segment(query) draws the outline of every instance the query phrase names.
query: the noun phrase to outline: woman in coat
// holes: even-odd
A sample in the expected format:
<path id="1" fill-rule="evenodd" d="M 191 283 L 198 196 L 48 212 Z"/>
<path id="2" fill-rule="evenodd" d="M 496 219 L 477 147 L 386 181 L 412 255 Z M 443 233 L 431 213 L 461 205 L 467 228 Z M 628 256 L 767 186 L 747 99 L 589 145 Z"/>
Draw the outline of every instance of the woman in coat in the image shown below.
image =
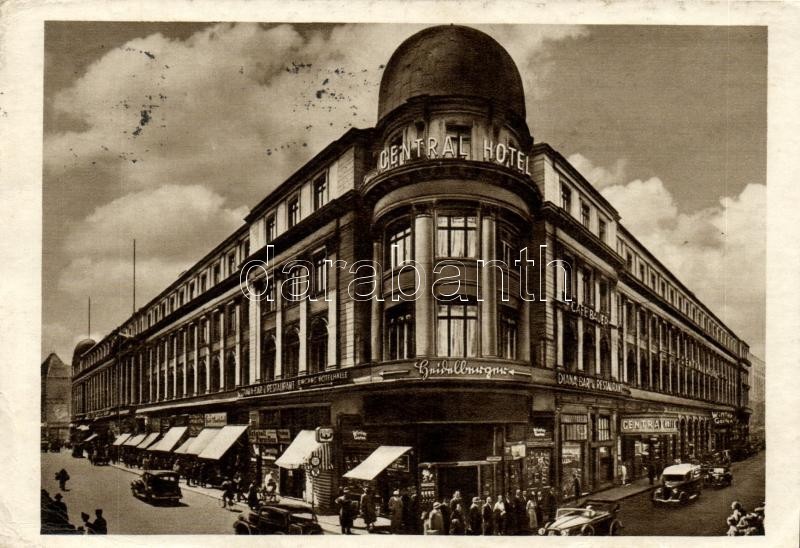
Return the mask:
<path id="1" fill-rule="evenodd" d="M 375 504 L 371 489 L 368 485 L 360 499 L 360 505 L 361 513 L 368 531 L 372 532 L 375 523 L 377 519 L 375 508 Z"/>
<path id="2" fill-rule="evenodd" d="M 528 526 L 531 532 L 536 532 L 538 528 L 538 505 L 536 497 L 536 492 L 532 490 L 527 501 L 526 506 L 526 510 L 528 521 Z"/>
<path id="3" fill-rule="evenodd" d="M 486 500 L 482 508 L 483 531 L 483 535 L 494 535 L 493 505 L 492 497 L 487 496 Z"/>

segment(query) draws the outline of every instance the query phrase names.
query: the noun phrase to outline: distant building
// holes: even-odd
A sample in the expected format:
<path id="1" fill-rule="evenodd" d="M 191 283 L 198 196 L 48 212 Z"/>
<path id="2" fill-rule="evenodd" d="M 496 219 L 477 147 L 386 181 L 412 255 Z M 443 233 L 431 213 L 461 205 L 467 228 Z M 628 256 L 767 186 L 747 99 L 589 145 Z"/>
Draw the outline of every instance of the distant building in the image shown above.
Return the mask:
<path id="1" fill-rule="evenodd" d="M 750 390 L 749 406 L 752 410 L 749 432 L 752 438 L 757 438 L 764 439 L 765 433 L 765 361 L 751 353 L 749 358 L 752 364 L 752 384 Z"/>
<path id="2" fill-rule="evenodd" d="M 71 368 L 60 359 L 55 353 L 51 353 L 41 365 L 41 439 L 57 440 L 64 442 L 68 440 L 71 408 Z"/>

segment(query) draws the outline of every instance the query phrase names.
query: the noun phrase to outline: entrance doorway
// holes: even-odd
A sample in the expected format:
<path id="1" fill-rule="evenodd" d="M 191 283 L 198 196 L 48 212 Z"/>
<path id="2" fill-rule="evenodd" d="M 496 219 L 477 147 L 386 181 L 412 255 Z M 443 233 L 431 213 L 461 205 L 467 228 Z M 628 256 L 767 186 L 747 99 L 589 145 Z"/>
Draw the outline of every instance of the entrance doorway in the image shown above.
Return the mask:
<path id="1" fill-rule="evenodd" d="M 303 469 L 288 469 L 280 468 L 280 494 L 286 496 L 296 498 L 303 498 L 303 493 L 305 489 L 305 473 Z"/>
<path id="2" fill-rule="evenodd" d="M 462 501 L 471 501 L 472 498 L 479 495 L 479 474 L 477 466 L 447 466 L 438 468 L 438 481 L 439 479 L 438 492 L 440 497 L 451 497 L 456 491 L 460 491 Z M 469 507 L 465 505 L 465 511 Z"/>

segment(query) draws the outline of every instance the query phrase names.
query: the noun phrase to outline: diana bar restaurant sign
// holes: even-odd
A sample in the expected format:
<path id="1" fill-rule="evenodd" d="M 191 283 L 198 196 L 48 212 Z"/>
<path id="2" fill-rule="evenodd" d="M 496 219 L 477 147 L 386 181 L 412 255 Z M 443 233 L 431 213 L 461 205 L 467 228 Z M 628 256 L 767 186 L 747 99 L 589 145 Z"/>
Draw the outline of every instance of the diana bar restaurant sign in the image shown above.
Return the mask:
<path id="1" fill-rule="evenodd" d="M 341 369 L 284 380 L 276 381 L 240 388 L 238 392 L 239 397 L 243 398 L 290 392 L 304 389 L 337 384 L 348 382 L 351 378 L 351 371 L 348 369 Z"/>
<path id="2" fill-rule="evenodd" d="M 597 378 L 571 373 L 557 372 L 556 377 L 557 384 L 581 389 L 591 391 L 619 393 L 625 393 L 627 388 L 620 382 Z"/>
<path id="3" fill-rule="evenodd" d="M 621 429 L 621 433 L 626 434 L 673 434 L 678 432 L 678 419 L 673 417 L 653 416 L 638 416 L 636 417 L 622 417 L 620 423 Z"/>
<path id="4" fill-rule="evenodd" d="M 378 171 L 381 172 L 396 168 L 410 161 L 426 159 L 442 159 L 451 158 L 470 159 L 476 156 L 469 141 L 462 136 L 457 137 L 447 136 L 444 140 L 440 141 L 433 137 L 425 139 L 419 139 L 385 147 L 378 156 Z M 530 160 L 529 156 L 515 147 L 502 143 L 496 143 L 492 140 L 484 139 L 482 148 L 483 154 L 483 161 L 505 166 L 524 174 L 530 176 L 529 168 Z"/>

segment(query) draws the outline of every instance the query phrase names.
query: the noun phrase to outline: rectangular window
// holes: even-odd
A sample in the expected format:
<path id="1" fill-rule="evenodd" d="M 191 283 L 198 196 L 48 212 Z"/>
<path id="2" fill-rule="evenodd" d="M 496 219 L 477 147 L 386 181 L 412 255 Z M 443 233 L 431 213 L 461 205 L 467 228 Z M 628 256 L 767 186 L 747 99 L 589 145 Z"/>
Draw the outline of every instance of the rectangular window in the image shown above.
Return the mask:
<path id="1" fill-rule="evenodd" d="M 404 306 L 396 306 L 387 313 L 388 329 L 388 359 L 392 360 L 401 359 L 408 359 L 414 357 L 414 322 L 410 307 Z"/>
<path id="2" fill-rule="evenodd" d="M 272 312 L 276 310 L 276 306 L 275 281 L 274 275 L 269 274 L 266 280 L 266 284 L 264 300 L 262 302 L 262 312 Z"/>
<path id="3" fill-rule="evenodd" d="M 284 282 L 286 286 L 283 290 L 282 295 L 287 300 L 293 302 L 299 302 L 308 292 L 308 273 L 306 267 L 299 266 L 292 269 L 290 274 L 286 281 Z"/>
<path id="4" fill-rule="evenodd" d="M 600 310 L 605 313 L 609 313 L 610 309 L 610 298 L 609 283 L 605 280 L 601 280 L 599 285 L 600 291 Z"/>
<path id="5" fill-rule="evenodd" d="M 589 269 L 582 269 L 582 280 L 583 302 L 586 305 L 590 306 L 594 304 L 594 293 L 593 272 Z"/>
<path id="6" fill-rule="evenodd" d="M 516 314 L 512 309 L 507 309 L 502 311 L 500 315 L 499 336 L 499 355 L 503 358 L 513 360 L 517 360 L 517 325 Z"/>
<path id="7" fill-rule="evenodd" d="M 639 278 L 644 282 L 646 278 L 645 279 L 646 268 L 645 270 L 645 266 L 642 262 L 639 265 Z"/>
<path id="8" fill-rule="evenodd" d="M 561 181 L 561 208 L 567 212 L 571 212 L 571 202 L 572 194 L 571 190 L 567 184 L 563 181 Z"/>
<path id="9" fill-rule="evenodd" d="M 195 282 L 190 282 L 188 286 L 188 299 L 190 300 L 194 298 L 195 294 Z"/>
<path id="10" fill-rule="evenodd" d="M 245 239 L 242 244 L 241 249 L 241 260 L 242 262 L 246 260 L 246 259 L 250 254 L 250 243 L 249 239 Z"/>
<path id="11" fill-rule="evenodd" d="M 585 202 L 581 200 L 581 222 L 586 228 L 590 228 L 590 206 Z"/>
<path id="12" fill-rule="evenodd" d="M 288 220 L 288 224 L 289 228 L 291 228 L 298 224 L 300 220 L 300 205 L 299 196 L 295 196 L 287 202 Z"/>
<path id="13" fill-rule="evenodd" d="M 447 304 L 438 306 L 437 323 L 437 354 L 442 357 L 474 357 L 477 353 L 477 306 L 473 304 L 463 305 L 456 305 Z"/>
<path id="14" fill-rule="evenodd" d="M 200 275 L 199 279 L 200 291 L 202 293 L 206 291 L 207 287 L 207 280 L 206 275 L 205 273 Z"/>
<path id="15" fill-rule="evenodd" d="M 178 294 L 178 307 L 182 306 L 184 303 L 184 291 L 185 290 L 181 289 Z"/>
<path id="16" fill-rule="evenodd" d="M 597 441 L 606 441 L 611 440 L 611 422 L 610 417 L 604 416 L 599 416 L 597 420 Z"/>
<path id="17" fill-rule="evenodd" d="M 235 305 L 231 305 L 227 307 L 227 319 L 225 327 L 226 335 L 229 336 L 234 334 L 236 329 L 236 309 Z"/>
<path id="18" fill-rule="evenodd" d="M 328 189 L 327 174 L 325 172 L 313 181 L 314 212 L 324 206 L 328 201 Z"/>
<path id="19" fill-rule="evenodd" d="M 466 125 L 446 124 L 446 139 L 451 140 L 452 149 L 457 157 L 469 159 L 471 156 L 471 127 Z M 450 150 L 448 145 L 448 152 Z"/>
<path id="20" fill-rule="evenodd" d="M 463 257 L 473 258 L 477 256 L 477 222 L 475 216 L 439 215 L 437 219 L 437 256 L 454 258 Z"/>
<path id="21" fill-rule="evenodd" d="M 221 265 L 217 262 L 213 267 L 212 272 L 212 276 L 213 284 L 215 285 L 219 283 L 220 282 L 221 272 Z"/>
<path id="22" fill-rule="evenodd" d="M 392 271 L 405 263 L 413 259 L 413 254 L 411 238 L 411 229 L 409 225 L 394 231 L 389 236 L 387 248 L 389 256 L 389 261 Z"/>
<path id="23" fill-rule="evenodd" d="M 607 233 L 607 222 L 601 219 L 599 221 L 599 229 L 598 236 L 599 234 L 599 239 L 604 242 L 606 241 Z"/>
<path id="24" fill-rule="evenodd" d="M 236 256 L 235 252 L 231 252 L 228 256 L 228 267 L 227 271 L 228 275 L 229 275 L 233 274 L 236 270 Z"/>
<path id="25" fill-rule="evenodd" d="M 326 257 L 325 253 L 323 252 L 316 255 L 313 260 L 314 274 L 313 272 L 314 295 L 320 295 L 325 293 L 327 288 L 327 270 L 325 261 Z"/>
<path id="26" fill-rule="evenodd" d="M 651 272 L 650 279 L 650 286 L 655 290 L 657 286 L 656 278 L 655 274 L 652 274 Z"/>
<path id="27" fill-rule="evenodd" d="M 269 215 L 265 220 L 265 242 L 268 244 L 274 241 L 276 237 L 276 223 L 274 215 Z"/>

